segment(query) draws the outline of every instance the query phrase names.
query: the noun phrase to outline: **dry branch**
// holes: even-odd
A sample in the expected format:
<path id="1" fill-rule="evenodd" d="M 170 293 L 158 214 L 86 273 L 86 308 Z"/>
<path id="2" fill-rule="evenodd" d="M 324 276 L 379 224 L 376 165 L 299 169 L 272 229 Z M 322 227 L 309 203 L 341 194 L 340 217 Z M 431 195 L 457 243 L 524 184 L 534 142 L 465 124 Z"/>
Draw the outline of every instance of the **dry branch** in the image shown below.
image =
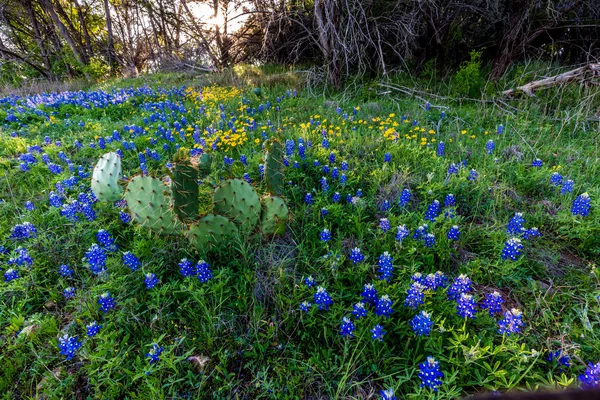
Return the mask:
<path id="1" fill-rule="evenodd" d="M 591 76 L 594 77 L 600 77 L 600 64 L 589 64 L 584 66 L 550 77 L 534 81 L 522 86 L 520 86 L 515 89 L 510 89 L 502 92 L 503 95 L 508 96 L 512 96 L 518 93 L 523 93 L 529 96 L 535 96 L 534 91 L 551 87 L 576 80 L 581 82 Z"/>

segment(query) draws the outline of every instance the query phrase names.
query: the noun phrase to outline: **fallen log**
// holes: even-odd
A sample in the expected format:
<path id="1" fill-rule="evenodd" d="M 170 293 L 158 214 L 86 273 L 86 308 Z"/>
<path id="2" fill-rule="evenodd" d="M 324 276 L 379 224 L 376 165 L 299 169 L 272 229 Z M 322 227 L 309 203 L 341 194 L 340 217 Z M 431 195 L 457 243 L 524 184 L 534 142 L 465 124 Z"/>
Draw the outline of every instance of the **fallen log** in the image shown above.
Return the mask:
<path id="1" fill-rule="evenodd" d="M 535 91 L 551 87 L 576 80 L 581 81 L 590 77 L 600 77 L 600 63 L 596 63 L 594 64 L 589 64 L 554 76 L 534 81 L 516 88 L 503 91 L 502 94 L 509 97 L 519 93 L 523 93 L 529 96 L 535 96 Z"/>

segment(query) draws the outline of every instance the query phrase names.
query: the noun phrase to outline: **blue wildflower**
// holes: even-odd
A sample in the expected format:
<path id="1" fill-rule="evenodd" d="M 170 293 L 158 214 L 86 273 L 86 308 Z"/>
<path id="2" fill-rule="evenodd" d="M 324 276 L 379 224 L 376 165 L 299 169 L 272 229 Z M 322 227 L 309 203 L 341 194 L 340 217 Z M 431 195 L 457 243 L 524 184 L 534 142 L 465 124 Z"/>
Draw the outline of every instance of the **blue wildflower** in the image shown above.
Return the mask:
<path id="1" fill-rule="evenodd" d="M 345 317 L 344 316 L 342 322 L 340 325 L 340 334 L 344 337 L 352 337 L 354 336 L 353 332 L 354 332 L 356 328 L 354 323 L 349 318 Z"/>
<path id="2" fill-rule="evenodd" d="M 317 287 L 317 291 L 314 295 L 314 300 L 315 304 L 317 304 L 319 308 L 319 310 L 324 310 L 322 309 L 328 310 L 331 305 L 333 304 L 333 300 L 327 292 L 325 288 L 321 286 Z"/>
<path id="3" fill-rule="evenodd" d="M 521 235 L 523 232 L 524 228 L 523 226 L 525 222 L 524 218 L 522 213 L 515 213 L 515 214 L 509 221 L 507 225 L 506 232 L 511 235 Z"/>
<path id="4" fill-rule="evenodd" d="M 451 164 L 448 169 L 447 172 L 448 175 L 457 174 L 459 170 L 459 166 L 455 164 Z"/>
<path id="5" fill-rule="evenodd" d="M 354 318 L 359 319 L 367 316 L 367 308 L 366 310 L 365 305 L 363 302 L 359 302 L 355 304 L 354 303 L 352 314 L 356 317 Z"/>
<path id="6" fill-rule="evenodd" d="M 366 283 L 368 284 L 365 284 L 362 292 L 361 293 L 364 302 L 373 306 L 376 306 L 378 299 L 378 293 L 377 291 L 371 283 Z"/>
<path id="7" fill-rule="evenodd" d="M 123 211 L 119 211 L 119 218 L 123 224 L 129 224 L 131 221 L 131 215 Z"/>
<path id="8" fill-rule="evenodd" d="M 196 269 L 196 274 L 200 282 L 204 283 L 213 278 L 213 273 L 210 268 L 210 264 L 203 260 L 199 260 L 197 264 Z"/>
<path id="9" fill-rule="evenodd" d="M 458 226 L 455 225 L 451 227 L 447 234 L 448 239 L 457 241 L 458 239 L 459 241 L 460 231 L 458 227 Z"/>
<path id="10" fill-rule="evenodd" d="M 429 336 L 429 335 L 434 324 L 429 313 L 423 311 L 416 315 L 410 322 L 410 326 L 414 333 L 418 336 Z"/>
<path id="11" fill-rule="evenodd" d="M 194 276 L 196 273 L 196 269 L 191 261 L 186 258 L 185 258 L 181 260 L 180 261 L 178 265 L 180 270 L 181 274 L 184 278 Z"/>
<path id="12" fill-rule="evenodd" d="M 587 193 L 583 193 L 575 198 L 572 204 L 571 212 L 573 216 L 581 215 L 583 218 L 589 215 L 591 208 L 591 201 L 590 197 Z"/>
<path id="13" fill-rule="evenodd" d="M 307 314 L 312 304 L 307 301 L 303 301 L 300 306 L 300 310 L 306 312 Z"/>
<path id="14" fill-rule="evenodd" d="M 100 306 L 100 310 L 105 313 L 107 313 L 113 309 L 115 308 L 116 304 L 115 300 L 111 295 L 109 292 L 104 292 L 97 301 Z"/>
<path id="15" fill-rule="evenodd" d="M 404 189 L 401 194 L 398 204 L 400 207 L 404 207 L 408 205 L 410 202 L 412 198 L 412 195 L 409 189 Z"/>
<path id="16" fill-rule="evenodd" d="M 94 321 L 87 325 L 86 326 L 86 333 L 88 337 L 92 337 L 96 336 L 99 331 L 102 327 L 103 326 L 96 323 L 98 322 Z"/>
<path id="17" fill-rule="evenodd" d="M 16 279 L 19 279 L 20 277 L 18 270 L 11 268 L 4 272 L 4 280 L 5 282 L 9 282 Z"/>
<path id="18" fill-rule="evenodd" d="M 311 193 L 306 193 L 304 200 L 306 204 L 311 205 L 314 203 L 313 197 Z"/>
<path id="19" fill-rule="evenodd" d="M 389 153 L 385 153 L 384 158 L 384 162 L 387 163 L 391 162 L 392 158 L 391 154 L 388 152 Z"/>
<path id="20" fill-rule="evenodd" d="M 427 360 L 419 365 L 419 373 L 418 375 L 422 382 L 420 387 L 428 387 L 432 389 L 436 392 L 438 391 L 438 387 L 442 384 L 441 378 L 445 375 L 440 371 L 439 361 L 438 363 L 434 358 L 430 356 Z"/>
<path id="21" fill-rule="evenodd" d="M 474 299 L 472 295 L 465 293 L 461 293 L 459 298 L 457 301 L 457 315 L 462 318 L 474 318 L 476 311 L 476 304 Z"/>
<path id="22" fill-rule="evenodd" d="M 423 291 L 425 290 L 425 286 L 418 282 L 413 282 L 409 287 L 407 291 L 407 295 L 403 305 L 416 309 L 424 303 L 424 295 Z"/>
<path id="23" fill-rule="evenodd" d="M 304 284 L 309 288 L 311 288 L 316 285 L 316 280 L 311 276 L 307 276 L 309 277 L 304 278 Z"/>
<path id="24" fill-rule="evenodd" d="M 424 281 L 423 285 L 429 290 L 434 290 L 435 292 L 439 286 L 443 288 L 447 286 L 448 278 L 440 271 L 436 271 L 436 274 L 428 274 Z"/>
<path id="25" fill-rule="evenodd" d="M 327 242 L 331 240 L 331 235 L 330 231 L 326 228 L 322 230 L 319 235 L 320 239 L 320 241 L 325 242 Z"/>
<path id="26" fill-rule="evenodd" d="M 389 231 L 391 229 L 391 225 L 388 218 L 381 218 L 379 224 L 379 229 L 384 232 L 384 233 Z"/>
<path id="27" fill-rule="evenodd" d="M 434 222 L 438 216 L 440 211 L 440 202 L 437 200 L 435 200 L 429 205 L 424 217 L 427 220 Z"/>
<path id="28" fill-rule="evenodd" d="M 569 179 L 569 180 L 564 181 L 564 182 L 561 189 L 561 194 L 571 193 L 573 191 L 574 187 L 574 181 Z"/>
<path id="29" fill-rule="evenodd" d="M 99 274 L 106 271 L 106 262 L 107 256 L 104 249 L 97 244 L 94 243 L 88 250 L 85 254 L 85 259 L 87 262 L 91 271 L 95 274 Z"/>
<path id="30" fill-rule="evenodd" d="M 332 201 L 335 203 L 339 203 L 341 199 L 341 196 L 339 192 L 335 192 L 332 197 Z"/>
<path id="31" fill-rule="evenodd" d="M 64 277 L 68 277 L 72 276 L 73 272 L 73 270 L 67 265 L 64 264 L 59 266 L 59 274 Z"/>
<path id="32" fill-rule="evenodd" d="M 521 250 L 523 247 L 519 238 L 511 238 L 506 242 L 501 254 L 501 257 L 505 260 L 509 260 L 516 261 L 521 254 Z"/>
<path id="33" fill-rule="evenodd" d="M 432 233 L 427 233 L 423 238 L 425 247 L 432 248 L 435 244 L 435 235 Z"/>
<path id="34" fill-rule="evenodd" d="M 386 280 L 388 283 L 392 277 L 393 269 L 393 259 L 387 251 L 379 256 L 378 263 L 379 269 L 378 271 L 380 280 Z"/>
<path id="35" fill-rule="evenodd" d="M 156 344 L 152 344 L 152 346 L 148 353 L 144 355 L 149 359 L 149 363 L 152 364 L 156 363 L 156 362 L 160 361 L 160 358 L 159 358 L 162 353 L 164 349 L 164 347 Z"/>
<path id="36" fill-rule="evenodd" d="M 391 388 L 389 388 L 385 390 L 380 390 L 381 399 L 379 400 L 397 400 L 397 398 L 394 393 L 394 390 Z"/>
<path id="37" fill-rule="evenodd" d="M 476 181 L 478 178 L 478 173 L 475 169 L 471 169 L 469 175 L 467 176 L 467 180 L 472 181 Z"/>
<path id="38" fill-rule="evenodd" d="M 437 152 L 436 153 L 438 157 L 443 157 L 445 154 L 445 143 L 442 141 L 441 140 L 438 144 L 437 148 Z"/>
<path id="39" fill-rule="evenodd" d="M 407 227 L 406 229 L 406 225 L 402 225 L 397 227 L 397 231 L 395 237 L 396 240 L 400 242 L 402 242 L 410 233 L 410 231 Z"/>
<path id="40" fill-rule="evenodd" d="M 555 186 L 559 186 L 562 184 L 563 180 L 563 178 L 561 174 L 557 172 L 553 172 L 550 178 L 550 183 Z"/>
<path id="41" fill-rule="evenodd" d="M 543 163 L 542 159 L 536 158 L 531 164 L 532 167 L 542 167 Z"/>
<path id="42" fill-rule="evenodd" d="M 583 374 L 579 375 L 578 378 L 581 383 L 582 388 L 587 389 L 596 388 L 600 387 L 600 363 L 594 364 L 590 362 L 587 369 L 585 370 Z"/>
<path id="43" fill-rule="evenodd" d="M 488 140 L 485 147 L 487 154 L 490 155 L 492 154 L 495 148 L 495 142 L 492 140 Z"/>
<path id="44" fill-rule="evenodd" d="M 356 248 L 351 249 L 350 255 L 350 259 L 355 265 L 363 261 L 364 261 L 365 257 L 361 252 L 361 251 L 358 247 L 354 247 Z"/>
<path id="45" fill-rule="evenodd" d="M 448 290 L 447 294 L 449 300 L 457 300 L 460 298 L 461 294 L 470 292 L 472 289 L 472 282 L 466 275 L 462 274 L 456 278 Z"/>
<path id="46" fill-rule="evenodd" d="M 154 273 L 147 273 L 144 280 L 145 286 L 147 290 L 152 289 L 157 285 L 160 281 Z"/>
<path id="47" fill-rule="evenodd" d="M 378 324 L 376 325 L 375 325 L 373 329 L 371 329 L 372 336 L 370 337 L 374 340 L 383 341 L 383 338 L 386 333 L 382 325 Z"/>
<path id="48" fill-rule="evenodd" d="M 502 305 L 504 301 L 501 296 L 496 290 L 492 293 L 487 293 L 481 307 L 488 310 L 490 316 L 494 317 L 494 314 L 502 312 Z"/>
<path id="49" fill-rule="evenodd" d="M 125 252 L 124 252 L 122 256 L 122 260 L 123 264 L 133 272 L 137 270 L 140 266 L 141 264 L 139 260 L 134 254 L 129 251 Z"/>
<path id="50" fill-rule="evenodd" d="M 525 325 L 522 319 L 522 313 L 519 309 L 512 309 L 504 313 L 504 318 L 497 322 L 499 327 L 498 333 L 502 334 L 506 334 L 509 336 L 514 333 L 521 333 L 521 329 Z"/>
<path id="51" fill-rule="evenodd" d="M 456 203 L 454 194 L 447 194 L 444 201 L 444 207 L 454 207 Z"/>
<path id="52" fill-rule="evenodd" d="M 96 237 L 101 246 L 107 251 L 111 252 L 116 251 L 117 247 L 114 242 L 116 241 L 114 239 L 109 232 L 103 229 L 101 229 L 97 232 Z"/>
<path id="53" fill-rule="evenodd" d="M 64 289 L 63 294 L 64 298 L 68 300 L 71 299 L 75 297 L 76 289 L 73 287 L 68 287 Z"/>
<path id="54" fill-rule="evenodd" d="M 571 362 L 570 357 L 561 350 L 558 350 L 554 351 L 550 351 L 546 359 L 547 361 L 552 362 L 556 362 L 560 367 L 561 372 L 563 367 L 569 368 L 571 366 Z"/>
<path id="55" fill-rule="evenodd" d="M 78 341 L 78 337 L 73 337 L 66 334 L 58 339 L 58 347 L 60 351 L 60 354 L 66 356 L 66 360 L 68 361 L 74 358 L 76 351 L 84 344 L 80 341 Z"/>
<path id="56" fill-rule="evenodd" d="M 391 299 L 390 299 L 388 295 L 382 295 L 378 300 L 375 307 L 375 314 L 379 316 L 383 316 L 389 318 L 394 311 L 392 308 L 393 303 Z"/>

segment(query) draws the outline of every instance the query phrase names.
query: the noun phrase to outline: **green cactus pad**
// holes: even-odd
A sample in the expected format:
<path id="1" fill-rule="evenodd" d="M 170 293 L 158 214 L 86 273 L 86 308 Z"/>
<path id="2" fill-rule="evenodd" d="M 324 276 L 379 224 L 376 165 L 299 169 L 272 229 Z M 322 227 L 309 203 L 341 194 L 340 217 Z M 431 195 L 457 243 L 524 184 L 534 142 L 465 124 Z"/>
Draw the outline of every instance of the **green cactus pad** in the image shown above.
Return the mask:
<path id="1" fill-rule="evenodd" d="M 284 156 L 284 151 L 283 146 L 278 140 L 271 140 L 264 143 L 267 150 L 265 156 L 265 160 L 264 164 L 265 168 L 264 175 L 268 189 L 273 193 L 281 193 L 283 186 L 283 182 L 284 178 L 283 171 L 284 166 L 283 162 Z"/>
<path id="2" fill-rule="evenodd" d="M 212 161 L 212 157 L 208 154 L 204 153 L 198 157 L 196 163 L 201 176 L 205 176 L 210 174 L 211 170 Z"/>
<path id="3" fill-rule="evenodd" d="M 141 225 L 150 229 L 160 234 L 170 235 L 171 234 L 180 234 L 182 230 L 182 224 L 178 221 L 175 213 L 171 208 L 171 200 L 168 187 L 160 180 L 155 178 L 140 176 L 133 177 L 127 186 L 124 197 L 127 202 L 132 218 Z"/>
<path id="4" fill-rule="evenodd" d="M 204 217 L 196 224 L 191 225 L 187 233 L 188 239 L 193 247 L 198 251 L 203 251 L 210 247 L 222 244 L 228 238 L 234 237 L 238 235 L 238 230 L 236 226 L 224 216 L 209 214 Z"/>
<path id="5" fill-rule="evenodd" d="M 122 187 L 117 183 L 122 177 L 122 169 L 120 156 L 117 153 L 111 152 L 103 155 L 98 161 L 93 171 L 91 183 L 91 189 L 99 201 L 113 202 L 121 198 L 123 191 Z"/>
<path id="6" fill-rule="evenodd" d="M 289 220 L 289 210 L 284 200 L 279 197 L 267 196 L 262 199 L 262 204 L 263 204 L 261 216 L 261 230 L 263 234 L 268 235 L 276 234 L 280 235 L 284 233 L 286 228 L 286 224 Z"/>
<path id="7" fill-rule="evenodd" d="M 231 179 L 223 182 L 215 191 L 213 198 L 214 208 L 217 213 L 227 216 L 233 222 L 237 224 L 242 232 L 249 232 L 255 227 L 259 219 L 261 211 L 261 207 L 260 200 L 257 193 L 253 187 L 243 180 L 237 179 Z"/>
<path id="8" fill-rule="evenodd" d="M 190 222 L 197 221 L 199 217 L 199 198 L 198 175 L 198 170 L 192 166 L 188 161 L 180 164 L 175 164 L 173 171 L 172 188 L 173 204 L 175 212 L 181 221 L 186 222 Z"/>

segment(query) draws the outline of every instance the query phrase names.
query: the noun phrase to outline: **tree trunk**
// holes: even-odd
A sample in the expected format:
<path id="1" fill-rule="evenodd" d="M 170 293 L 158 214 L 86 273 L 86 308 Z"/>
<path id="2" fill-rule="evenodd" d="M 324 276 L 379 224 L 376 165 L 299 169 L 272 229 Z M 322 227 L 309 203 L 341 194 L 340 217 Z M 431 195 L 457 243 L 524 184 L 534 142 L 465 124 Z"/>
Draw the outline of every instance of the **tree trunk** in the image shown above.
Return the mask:
<path id="1" fill-rule="evenodd" d="M 112 25 L 112 20 L 110 10 L 109 0 L 104 0 L 104 7 L 106 19 L 107 32 L 108 40 L 107 38 L 108 52 L 108 60 L 110 68 L 112 73 L 116 65 L 114 43 Z"/>
<path id="2" fill-rule="evenodd" d="M 31 0 L 25 0 L 24 3 L 27 10 L 28 15 L 31 21 L 32 26 L 36 41 L 40 49 L 40 53 L 42 57 L 46 71 L 46 75 L 50 81 L 54 79 L 52 71 L 52 67 L 49 55 L 44 42 L 40 29 L 39 24 L 32 5 Z"/>

